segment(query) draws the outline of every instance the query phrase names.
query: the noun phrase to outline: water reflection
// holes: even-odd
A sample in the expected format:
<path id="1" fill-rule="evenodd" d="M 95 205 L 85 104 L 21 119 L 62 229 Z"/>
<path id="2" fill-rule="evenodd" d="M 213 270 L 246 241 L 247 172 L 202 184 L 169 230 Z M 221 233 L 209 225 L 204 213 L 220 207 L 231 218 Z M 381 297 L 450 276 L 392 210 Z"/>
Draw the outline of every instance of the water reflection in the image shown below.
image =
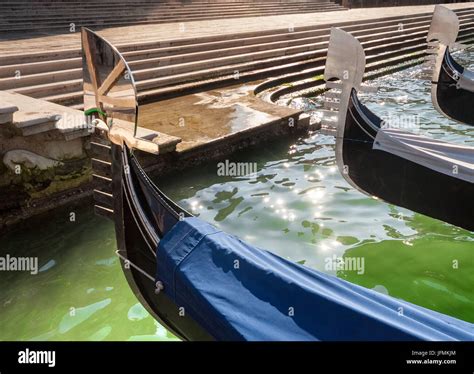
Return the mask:
<path id="1" fill-rule="evenodd" d="M 260 247 L 268 249 L 284 257 L 353 282 L 469 321 L 474 322 L 474 277 L 473 234 L 453 226 L 365 196 L 348 185 L 338 172 L 334 157 L 334 137 L 314 133 L 304 139 L 282 139 L 267 146 L 251 149 L 232 156 L 230 161 L 257 163 L 256 175 L 237 177 L 217 176 L 217 163 L 209 163 L 193 170 L 159 179 L 158 184 L 173 198 L 202 218 Z M 68 207 L 32 221 L 3 237 L 0 253 L 39 257 L 40 272 L 36 276 L 15 272 L 0 272 L 0 282 L 3 286 L 0 293 L 0 340 L 175 340 L 140 305 L 128 287 L 114 253 L 116 246 L 113 225 L 109 222 L 93 216 L 92 202 L 81 207 Z M 430 136 L 472 145 L 474 138 L 474 129 L 451 122 L 438 114 L 430 103 L 428 83 L 418 80 L 419 66 L 378 80 L 380 95 L 362 96 L 363 101 L 379 115 L 418 114 L 420 118 L 420 129 Z M 361 257 L 366 261 L 363 275 L 355 271 L 326 269 L 326 259 L 334 257 Z M 315 111 L 319 98 L 294 102 Z M 76 211 L 76 222 L 69 222 L 70 209 Z"/>
<path id="2" fill-rule="evenodd" d="M 385 291 L 394 296 L 474 322 L 474 307 L 470 301 L 474 299 L 472 294 L 474 262 L 472 251 L 473 234 L 458 228 L 399 207 L 389 205 L 356 191 L 346 183 L 337 170 L 334 155 L 334 137 L 315 133 L 297 141 L 283 140 L 271 146 L 279 152 L 258 150 L 246 151 L 232 157 L 234 162 L 255 162 L 259 165 L 257 175 L 247 178 L 215 178 L 215 164 L 209 164 L 201 170 L 193 171 L 185 183 L 181 178 L 177 183 L 171 177 L 163 187 L 186 207 L 196 200 L 202 208 L 197 212 L 200 217 L 260 247 L 266 248 L 294 261 L 304 262 L 306 266 L 330 273 L 367 287 Z M 474 131 L 471 127 L 454 123 L 436 112 L 431 103 L 429 82 L 420 80 L 420 66 L 376 80 L 375 84 L 381 87 L 379 94 L 361 95 L 361 100 L 380 117 L 397 118 L 408 116 L 415 119 L 418 127 L 410 130 L 436 138 L 458 143 L 473 144 Z M 358 274 L 353 271 L 327 271 L 324 260 L 333 255 L 340 256 L 361 256 L 367 259 L 365 274 Z M 322 98 L 296 99 L 292 106 L 309 108 L 317 118 Z M 463 267 L 453 268 L 453 257 L 461 260 Z M 452 298 L 447 297 L 446 288 L 453 294 Z M 195 183 L 200 188 L 188 188 Z M 435 283 L 444 287 L 431 287 Z"/>

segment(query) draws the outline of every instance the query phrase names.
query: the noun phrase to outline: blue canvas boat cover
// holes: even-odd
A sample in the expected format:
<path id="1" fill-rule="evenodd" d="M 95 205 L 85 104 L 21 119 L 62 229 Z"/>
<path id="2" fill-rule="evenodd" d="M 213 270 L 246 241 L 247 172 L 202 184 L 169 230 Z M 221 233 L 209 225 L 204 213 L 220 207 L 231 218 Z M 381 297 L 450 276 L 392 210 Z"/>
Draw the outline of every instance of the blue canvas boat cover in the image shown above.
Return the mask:
<path id="1" fill-rule="evenodd" d="M 345 340 L 474 340 L 474 325 L 376 292 L 289 261 L 269 252 L 247 244 L 236 237 L 225 233 L 198 218 L 193 217 L 182 220 L 167 233 L 157 248 L 157 279 L 163 282 L 165 293 L 217 340 L 285 341 L 318 340 L 328 341 Z"/>

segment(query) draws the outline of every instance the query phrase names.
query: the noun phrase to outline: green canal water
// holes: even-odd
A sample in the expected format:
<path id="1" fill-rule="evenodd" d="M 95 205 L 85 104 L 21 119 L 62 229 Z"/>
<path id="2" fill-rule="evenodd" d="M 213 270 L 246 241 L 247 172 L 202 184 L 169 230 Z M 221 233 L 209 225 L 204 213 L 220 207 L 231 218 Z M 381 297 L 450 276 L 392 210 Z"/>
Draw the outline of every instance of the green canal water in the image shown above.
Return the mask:
<path id="1" fill-rule="evenodd" d="M 334 138 L 316 133 L 295 142 L 283 139 L 270 145 L 231 156 L 230 161 L 257 163 L 257 174 L 246 177 L 218 177 L 216 162 L 156 181 L 170 196 L 202 218 L 243 239 L 287 258 L 366 287 L 474 323 L 474 234 L 439 221 L 384 203 L 361 194 L 346 183 L 337 170 L 334 157 Z M 84 203 L 55 211 L 28 221 L 0 237 L 0 255 L 39 256 L 40 271 L 37 275 L 15 272 L 0 272 L 0 340 L 176 340 L 164 328 L 157 324 L 138 303 L 127 285 L 114 252 L 116 248 L 113 225 L 109 222 L 94 216 L 90 205 Z M 363 101 L 379 115 L 391 118 L 417 116 L 421 131 L 433 137 L 474 146 L 474 131 L 465 126 L 453 124 L 438 114 L 431 105 L 428 83 L 420 80 L 420 66 L 376 80 L 381 87 L 379 94 L 361 97 Z M 364 258 L 364 272 L 327 269 L 327 259 L 335 256 Z M 297 99 L 293 105 L 317 108 L 319 99 Z M 70 220 L 71 212 L 75 213 L 75 220 Z M 473 62 L 474 54 L 466 56 Z"/>

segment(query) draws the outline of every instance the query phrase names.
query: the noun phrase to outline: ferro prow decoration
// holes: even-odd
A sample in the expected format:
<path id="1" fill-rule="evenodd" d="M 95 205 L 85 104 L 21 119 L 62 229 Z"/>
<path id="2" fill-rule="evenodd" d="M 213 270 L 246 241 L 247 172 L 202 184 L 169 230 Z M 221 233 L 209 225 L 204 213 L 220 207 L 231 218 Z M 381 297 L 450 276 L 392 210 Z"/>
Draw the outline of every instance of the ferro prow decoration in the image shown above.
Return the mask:
<path id="1" fill-rule="evenodd" d="M 134 155 L 134 149 L 158 155 L 160 151 L 158 138 L 164 135 L 138 127 L 138 106 L 137 93 L 132 72 L 124 58 L 115 47 L 97 34 L 84 28 L 82 34 L 84 86 L 84 112 L 93 118 L 92 123 L 95 127 L 95 135 L 90 142 L 94 155 L 92 160 L 94 179 L 98 182 L 94 192 L 96 214 L 108 217 L 114 221 L 118 251 L 123 271 L 132 290 L 150 314 L 169 330 L 182 339 L 209 340 L 210 336 L 190 318 L 180 315 L 179 307 L 160 291 L 161 286 L 155 282 L 156 260 L 155 251 L 161 238 L 177 220 L 189 214 L 171 201 L 154 186 L 140 167 Z M 156 198 L 161 204 L 152 205 L 154 209 L 152 213 L 147 203 Z"/>
<path id="2" fill-rule="evenodd" d="M 247 243 L 192 215 L 169 198 L 152 182 L 138 161 L 134 149 L 139 148 L 144 140 L 132 131 L 127 134 L 119 124 L 116 113 L 130 117 L 130 108 L 120 106 L 133 100 L 112 102 L 103 98 L 102 82 L 98 80 L 95 85 L 99 100 L 93 96 L 94 113 L 102 117 L 98 131 L 109 138 L 111 170 L 111 208 L 115 226 L 118 251 L 124 273 L 132 290 L 151 315 L 180 338 L 188 340 L 356 340 L 474 340 L 473 325 L 379 293 L 293 262 Z M 100 43 L 99 58 L 91 61 L 97 66 L 106 61 L 120 61 L 117 57 L 107 59 L 101 55 L 112 56 L 118 53 L 107 43 L 94 34 L 84 30 L 91 50 L 99 51 L 91 42 Z M 107 78 L 114 70 L 117 63 L 110 63 L 106 67 L 96 66 L 96 71 L 106 70 Z M 362 66 L 358 66 L 352 71 L 359 79 Z M 330 77 L 341 78 L 336 68 Z M 350 51 L 361 53 L 360 49 L 354 44 Z M 351 95 L 342 95 L 341 100 L 351 100 Z M 398 313 L 400 306 L 405 311 L 402 319 Z M 123 72 L 131 76 L 131 71 L 127 68 Z M 348 35 L 340 34 L 346 41 Z"/>
<path id="3" fill-rule="evenodd" d="M 427 38 L 428 48 L 425 62 L 426 72 L 431 80 L 431 96 L 433 105 L 440 113 L 449 118 L 470 125 L 474 125 L 474 108 L 472 104 L 474 101 L 474 73 L 465 68 L 456 61 L 450 52 L 457 46 L 456 41 L 459 31 L 459 20 L 455 12 L 441 5 L 436 5 L 431 24 Z"/>
<path id="4" fill-rule="evenodd" d="M 328 92 L 330 100 L 339 97 L 338 112 L 324 112 L 324 116 L 337 119 L 323 121 L 323 126 L 330 125 L 335 128 L 337 165 L 344 178 L 353 186 L 364 193 L 381 199 L 385 201 L 441 220 L 474 231 L 474 206 L 470 197 L 474 192 L 474 148 L 440 141 L 421 136 L 392 127 L 390 123 L 383 121 L 359 101 L 358 94 L 365 68 L 365 57 L 360 43 L 349 34 L 339 29 L 332 29 L 325 74 L 327 88 L 338 89 L 338 93 Z"/>

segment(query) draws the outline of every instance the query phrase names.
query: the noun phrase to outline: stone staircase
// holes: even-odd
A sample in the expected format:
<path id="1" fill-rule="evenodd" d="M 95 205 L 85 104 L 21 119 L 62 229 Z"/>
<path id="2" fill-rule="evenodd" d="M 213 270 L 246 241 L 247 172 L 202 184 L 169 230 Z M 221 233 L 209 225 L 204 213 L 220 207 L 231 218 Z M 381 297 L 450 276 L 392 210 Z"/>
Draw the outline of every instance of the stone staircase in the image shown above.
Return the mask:
<path id="1" fill-rule="evenodd" d="M 183 2 L 158 0 L 113 0 L 103 1 L 99 0 L 79 1 L 27 0 L 5 0 L 0 3 L 0 31 L 48 31 L 69 32 L 71 26 L 78 28 L 82 26 L 97 28 L 128 25 L 165 23 L 243 17 L 255 17 L 273 15 L 336 11 L 346 9 L 332 1 L 324 0 L 301 0 L 295 1 L 287 0 L 247 1 L 243 0 L 230 2 L 224 0 L 208 1 L 196 0 Z"/>
<path id="2" fill-rule="evenodd" d="M 273 85 L 290 84 L 322 74 L 330 31 L 330 25 L 317 25 L 296 28 L 273 30 L 154 42 L 130 43 L 117 46 L 127 60 L 134 74 L 141 104 L 194 92 L 245 82 L 273 78 L 267 84 L 266 90 Z M 80 49 L 69 49 L 50 52 L 29 53 L 5 56 L 0 61 L 0 90 L 6 90 L 76 108 L 82 109 L 82 62 Z M 355 35 L 362 43 L 369 59 L 381 60 L 402 55 L 423 53 L 426 47 L 425 40 L 433 13 L 423 13 L 406 16 L 394 16 L 371 21 L 366 20 L 341 22 L 336 25 Z M 474 7 L 457 11 L 461 24 L 460 38 L 474 37 Z"/>
<path id="3" fill-rule="evenodd" d="M 387 38 L 382 44 L 377 40 L 370 42 L 362 42 L 366 58 L 366 66 L 364 80 L 374 79 L 379 76 L 389 74 L 424 62 L 426 54 L 426 31 L 410 33 L 409 37 L 398 39 L 392 38 L 389 42 Z M 297 96 L 314 96 L 314 92 L 325 90 L 327 83 L 323 78 L 325 67 L 325 59 L 319 59 L 319 63 L 311 67 L 277 77 L 269 79 L 256 87 L 254 93 L 267 101 L 275 103 L 279 100 Z M 460 47 L 474 44 L 474 15 L 466 13 L 464 18 L 460 17 L 461 25 L 457 40 Z M 361 42 L 365 38 L 358 37 Z"/>

